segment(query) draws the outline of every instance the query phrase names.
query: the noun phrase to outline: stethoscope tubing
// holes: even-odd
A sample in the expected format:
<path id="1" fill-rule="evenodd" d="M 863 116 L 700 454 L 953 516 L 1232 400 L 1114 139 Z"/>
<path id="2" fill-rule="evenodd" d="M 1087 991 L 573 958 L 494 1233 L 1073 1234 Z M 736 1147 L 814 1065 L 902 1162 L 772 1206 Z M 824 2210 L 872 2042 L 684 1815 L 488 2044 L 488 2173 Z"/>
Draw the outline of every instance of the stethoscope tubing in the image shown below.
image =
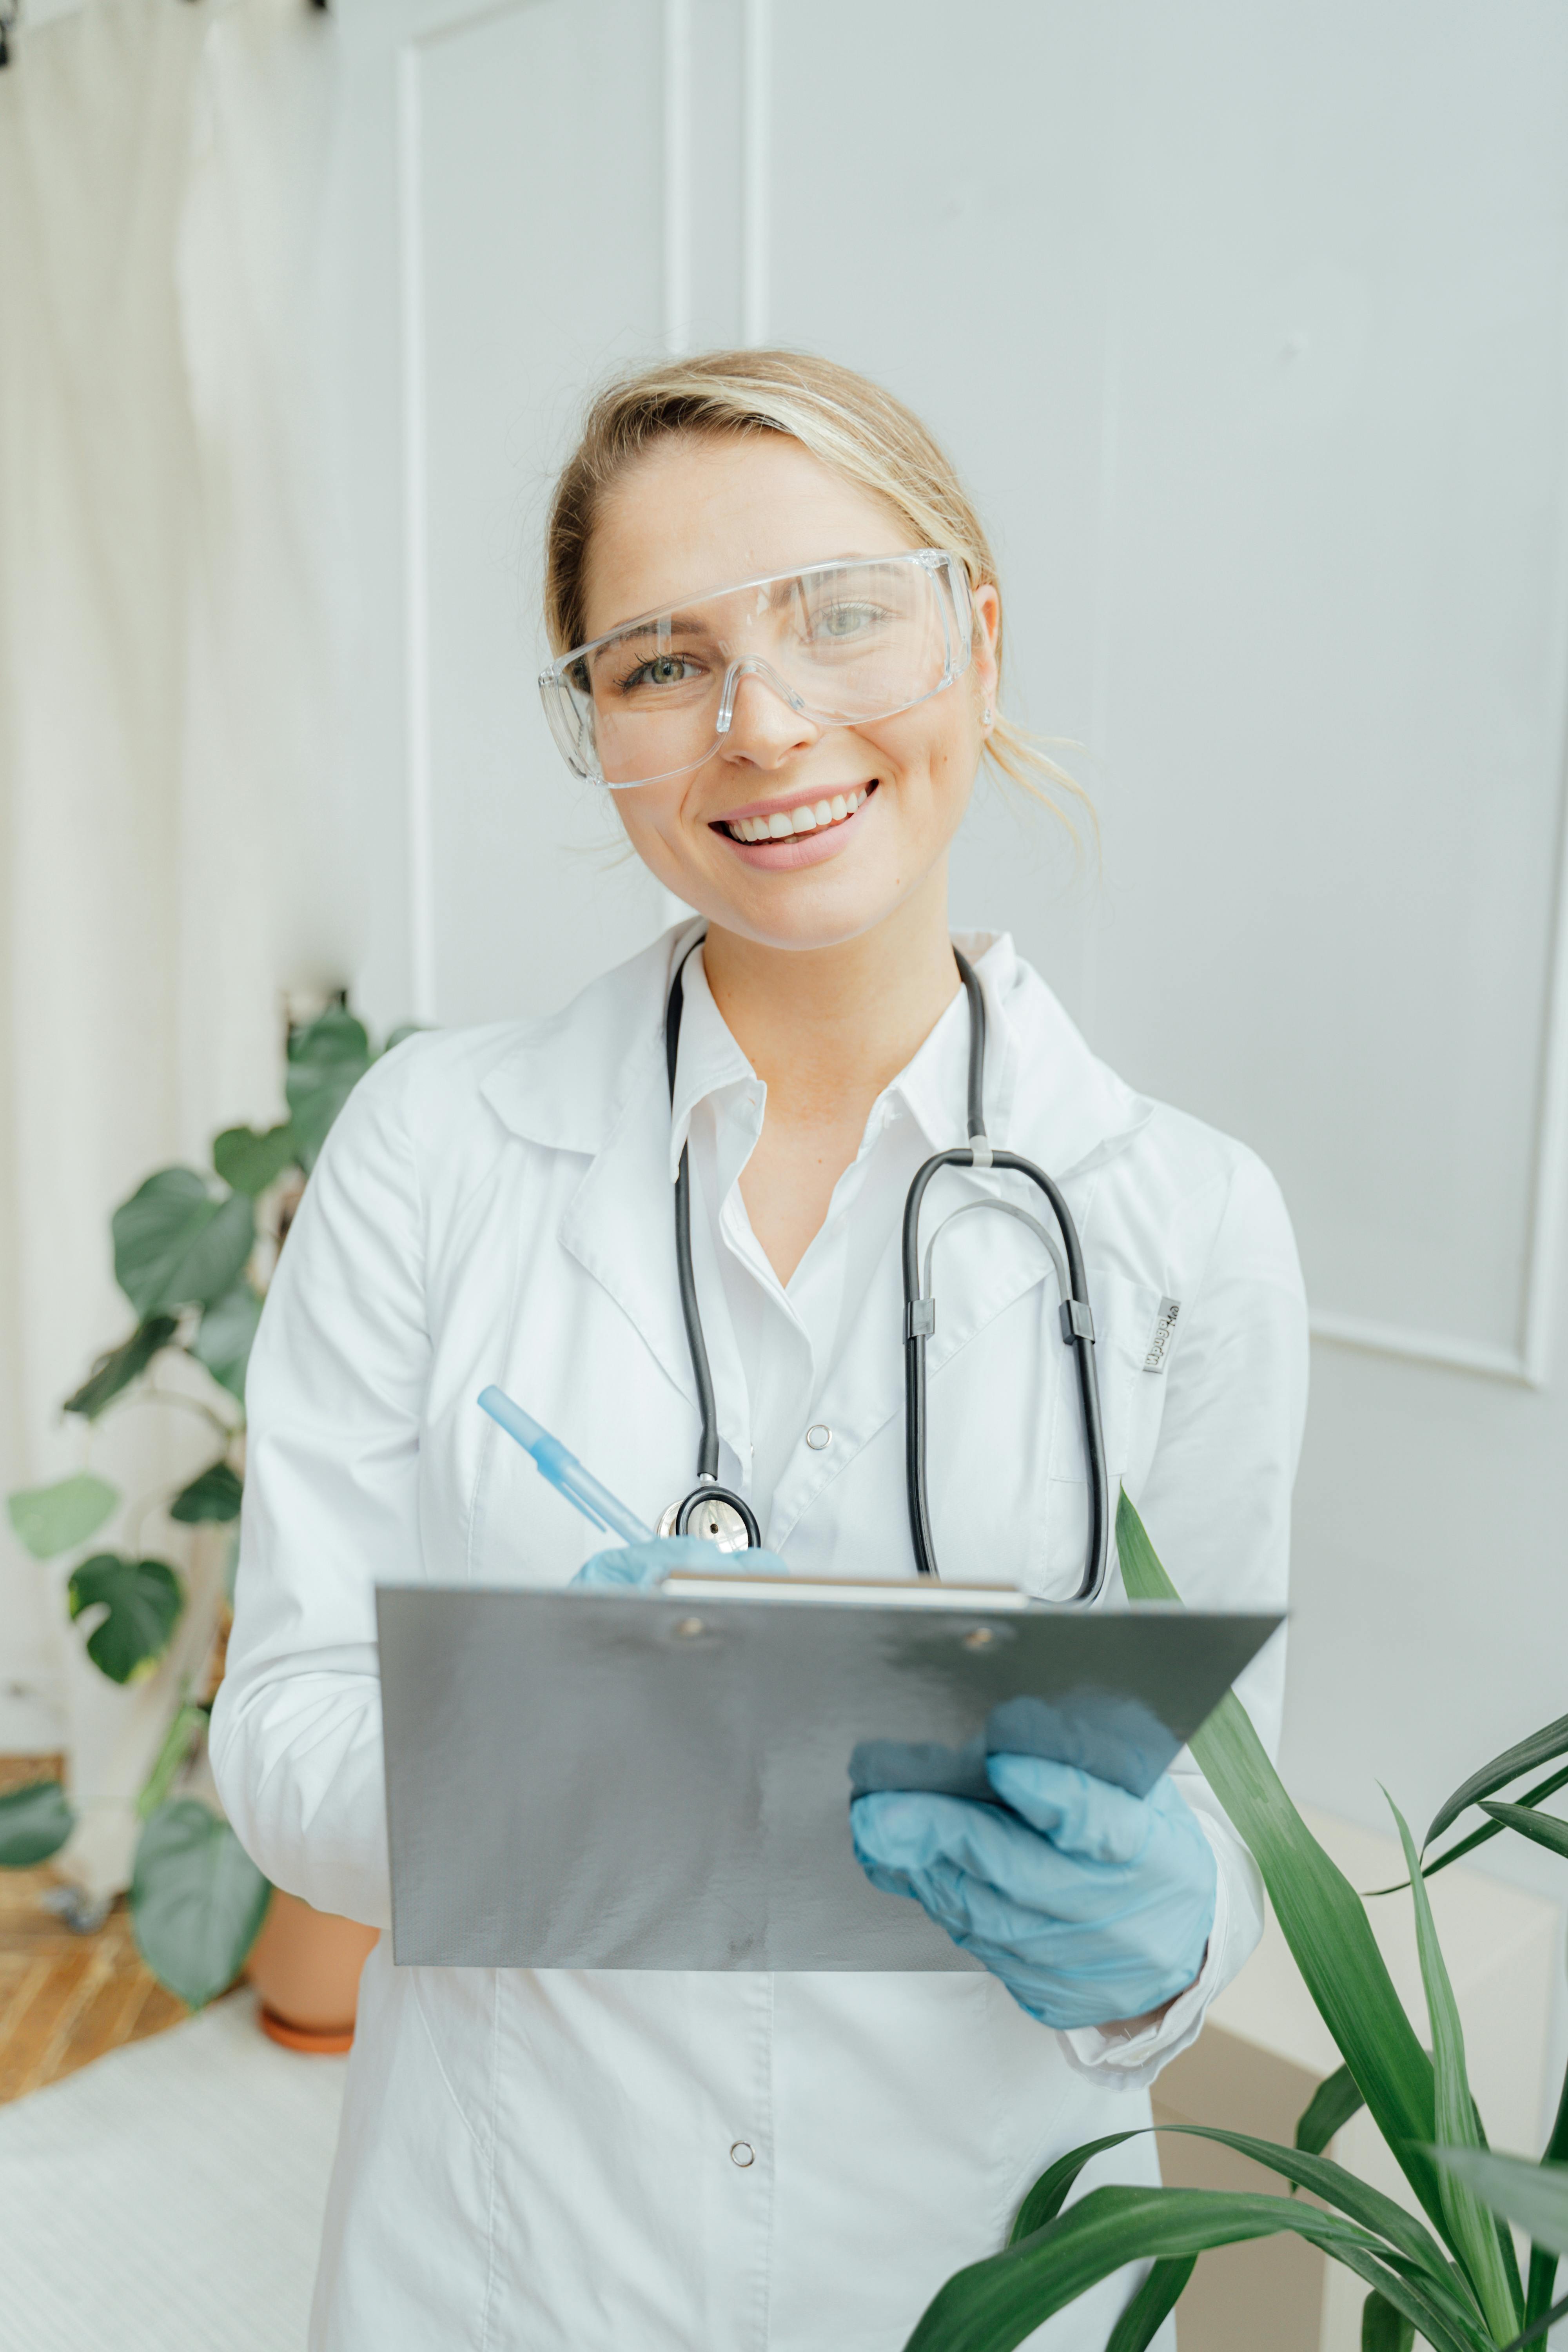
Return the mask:
<path id="1" fill-rule="evenodd" d="M 934 1327 L 934 1305 L 920 1297 L 920 1211 L 929 1183 L 944 1167 L 994 1168 L 1024 1175 L 1046 1196 L 1064 1242 L 1070 1297 L 1061 1302 L 1063 1338 L 1075 1350 L 1088 1473 L 1089 1528 L 1085 1570 L 1074 1601 L 1091 1602 L 1104 1588 L 1109 1546 L 1109 1489 L 1087 1276 L 1078 1231 L 1064 1195 L 1053 1179 L 1020 1155 L 991 1148 L 984 1132 L 984 1082 L 986 1028 L 984 997 L 973 968 L 955 948 L 954 956 L 969 1003 L 971 1027 L 967 1089 L 969 1144 L 934 1155 L 921 1166 L 907 1193 L 902 1229 L 905 1369 L 907 1505 L 917 1570 L 921 1576 L 941 1580 L 931 1527 L 926 1475 L 927 1422 L 926 1343 Z M 675 1234 L 678 1284 L 700 1416 L 698 1485 L 675 1510 L 675 1533 L 688 1534 L 692 1514 L 705 1503 L 723 1502 L 740 1515 L 752 1547 L 761 1549 L 760 1525 L 744 1497 L 718 1485 L 719 1441 L 715 1394 L 698 1300 L 692 1256 L 689 1144 L 683 1144 L 674 1186 Z M 699 937 L 681 958 L 671 982 L 665 1019 L 667 1074 L 672 1108 L 675 1097 L 685 962 L 702 942 Z"/>

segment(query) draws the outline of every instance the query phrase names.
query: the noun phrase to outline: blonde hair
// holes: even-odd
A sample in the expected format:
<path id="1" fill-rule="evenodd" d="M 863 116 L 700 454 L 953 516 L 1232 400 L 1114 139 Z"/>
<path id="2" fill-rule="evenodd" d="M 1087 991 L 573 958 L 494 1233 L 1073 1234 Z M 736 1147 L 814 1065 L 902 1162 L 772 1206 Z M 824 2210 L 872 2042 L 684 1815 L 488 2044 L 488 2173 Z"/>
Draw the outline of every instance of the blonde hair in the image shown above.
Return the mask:
<path id="1" fill-rule="evenodd" d="M 949 458 L 912 412 L 886 390 L 846 367 L 814 354 L 746 348 L 667 360 L 609 384 L 592 403 L 578 446 L 557 480 L 545 538 L 544 616 L 550 641 L 557 656 L 584 640 L 584 579 L 591 540 L 605 496 L 626 469 L 658 441 L 683 434 L 744 435 L 767 432 L 790 436 L 835 471 L 872 493 L 895 513 L 918 544 L 942 548 L 963 561 L 973 588 L 997 584 L 996 565 L 982 524 Z M 1056 793 L 1084 801 L 1082 788 L 1047 756 L 1031 735 L 996 709 L 984 753 L 1009 778 L 1041 799 L 1077 835 Z M 1000 684 L 1003 639 L 999 624 L 995 650 Z"/>

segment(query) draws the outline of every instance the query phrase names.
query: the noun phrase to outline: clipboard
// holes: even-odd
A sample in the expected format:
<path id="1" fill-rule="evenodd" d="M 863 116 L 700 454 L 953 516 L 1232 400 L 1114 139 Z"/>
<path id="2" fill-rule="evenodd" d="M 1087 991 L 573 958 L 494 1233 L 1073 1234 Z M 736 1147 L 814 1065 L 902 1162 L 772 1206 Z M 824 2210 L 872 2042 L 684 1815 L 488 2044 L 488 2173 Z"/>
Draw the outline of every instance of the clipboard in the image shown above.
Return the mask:
<path id="1" fill-rule="evenodd" d="M 1008 1748 L 1059 1758 L 1144 1794 L 1280 1622 L 1277 1612 L 1201 1612 L 1165 1603 L 1079 1609 L 1033 1604 L 1018 1592 L 958 1585 L 837 1584 L 685 1575 L 653 1592 L 388 1584 L 376 1591 L 396 1964 L 584 1969 L 971 1971 L 977 1968 L 915 1904 L 873 1889 L 854 1859 L 847 1812 L 852 1794 L 876 1788 L 932 1789 L 991 1802 L 984 1754 Z"/>

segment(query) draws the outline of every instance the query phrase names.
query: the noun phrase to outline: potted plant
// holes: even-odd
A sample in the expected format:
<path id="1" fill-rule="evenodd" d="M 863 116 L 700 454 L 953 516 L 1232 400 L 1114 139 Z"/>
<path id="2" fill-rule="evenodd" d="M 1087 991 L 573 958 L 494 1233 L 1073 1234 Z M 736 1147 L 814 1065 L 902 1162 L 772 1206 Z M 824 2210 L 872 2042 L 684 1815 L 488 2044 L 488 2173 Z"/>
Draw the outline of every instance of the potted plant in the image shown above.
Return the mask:
<path id="1" fill-rule="evenodd" d="M 1400 2001 L 1358 1895 L 1301 1822 L 1239 1701 L 1229 1694 L 1190 1745 L 1210 1784 L 1258 1860 L 1283 1934 L 1344 2063 L 1313 2096 L 1289 2147 L 1200 2126 L 1172 2127 L 1225 2144 L 1289 2182 L 1289 2195 L 1122 2186 L 1097 2188 L 1069 2208 L 1065 2201 L 1088 2160 L 1133 2135 L 1116 2134 L 1074 2149 L 1040 2176 L 1021 2204 L 1006 2249 L 958 2273 L 939 2291 L 909 2339 L 905 2352 L 1009 2352 L 1046 2319 L 1124 2263 L 1152 2258 L 1149 2275 L 1111 2334 L 1106 2352 L 1143 2352 L 1178 2300 L 1205 2249 L 1289 2230 L 1365 2280 L 1363 2352 L 1407 2352 L 1417 2336 L 1441 2352 L 1521 2352 L 1568 2312 L 1568 2296 L 1553 2302 L 1559 2255 L 1568 2252 L 1568 2082 L 1541 2163 L 1491 2154 L 1467 2078 L 1462 2028 L 1432 1917 L 1425 1878 L 1506 1830 L 1568 1856 L 1568 1824 L 1537 1810 L 1568 1778 L 1562 1765 L 1506 1802 L 1499 1792 L 1568 1754 L 1568 1716 L 1546 1727 L 1479 1769 L 1436 1811 L 1419 1854 L 1403 1817 L 1393 1808 L 1407 1862 L 1411 1892 L 1432 2046 L 1429 2053 Z M 1364 2103 L 1426 2214 L 1421 2220 L 1320 2152 Z M 1122 1496 L 1116 1531 L 1125 1586 L 1132 1600 L 1179 1600 L 1131 1504 Z M 1474 1806 L 1489 1818 L 1426 1864 L 1424 1852 Z M 1527 2277 L 1521 2278 L 1505 2215 L 1533 2239 Z"/>
<path id="2" fill-rule="evenodd" d="M 166 1732 L 134 1807 L 140 1824 L 128 1900 L 137 1945 L 155 1978 L 195 2010 L 226 1989 L 250 1959 L 267 2030 L 297 2047 L 345 2048 L 352 2035 L 358 1972 L 374 1931 L 324 1916 L 273 1889 L 242 1850 L 203 1772 L 207 1722 L 220 1676 L 243 1488 L 245 1375 L 267 1282 L 325 1137 L 352 1089 L 376 1056 L 364 1027 L 340 1001 L 287 1035 L 287 1120 L 268 1129 L 229 1129 L 214 1140 L 211 1173 L 179 1165 L 154 1171 L 111 1216 L 114 1275 L 137 1319 L 132 1332 L 101 1356 L 62 1409 L 92 1433 L 106 1416 L 135 1403 L 201 1415 L 212 1432 L 213 1457 L 192 1477 L 158 1498 L 175 1525 L 229 1536 L 226 1588 L 214 1609 L 205 1666 L 173 1696 Z M 41 1562 L 82 1550 L 65 1585 L 69 1616 L 83 1627 L 87 1657 L 112 1682 L 130 1685 L 156 1671 L 193 1601 L 188 1577 L 138 1540 L 150 1509 L 138 1512 L 127 1548 L 85 1551 L 123 1502 L 116 1486 L 88 1466 L 68 1478 L 8 1496 L 10 1520 L 24 1546 Z M 77 1812 L 59 1780 L 41 1778 L 0 1798 L 0 1867 L 31 1868 L 58 1852 L 76 1827 Z M 175 1362 L 200 1368 L 196 1383 L 168 1387 L 159 1374 Z M 102 1911 L 78 1906 L 77 1925 L 93 1927 Z"/>

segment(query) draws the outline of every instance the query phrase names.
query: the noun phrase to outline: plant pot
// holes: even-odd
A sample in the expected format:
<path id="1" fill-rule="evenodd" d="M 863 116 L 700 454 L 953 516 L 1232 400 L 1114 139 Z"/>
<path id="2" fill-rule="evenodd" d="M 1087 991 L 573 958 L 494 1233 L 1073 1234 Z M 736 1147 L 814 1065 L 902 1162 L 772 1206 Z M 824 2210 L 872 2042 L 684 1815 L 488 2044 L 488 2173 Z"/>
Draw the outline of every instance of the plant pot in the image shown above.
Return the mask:
<path id="1" fill-rule="evenodd" d="M 363 1963 L 378 1937 L 378 1930 L 335 1916 L 322 1914 L 279 1888 L 273 1893 L 263 1927 L 250 1955 L 247 1973 L 259 1998 L 258 2021 L 265 2034 L 286 2047 L 316 2054 L 334 2054 L 348 2051 L 353 2039 L 359 1982 Z"/>

